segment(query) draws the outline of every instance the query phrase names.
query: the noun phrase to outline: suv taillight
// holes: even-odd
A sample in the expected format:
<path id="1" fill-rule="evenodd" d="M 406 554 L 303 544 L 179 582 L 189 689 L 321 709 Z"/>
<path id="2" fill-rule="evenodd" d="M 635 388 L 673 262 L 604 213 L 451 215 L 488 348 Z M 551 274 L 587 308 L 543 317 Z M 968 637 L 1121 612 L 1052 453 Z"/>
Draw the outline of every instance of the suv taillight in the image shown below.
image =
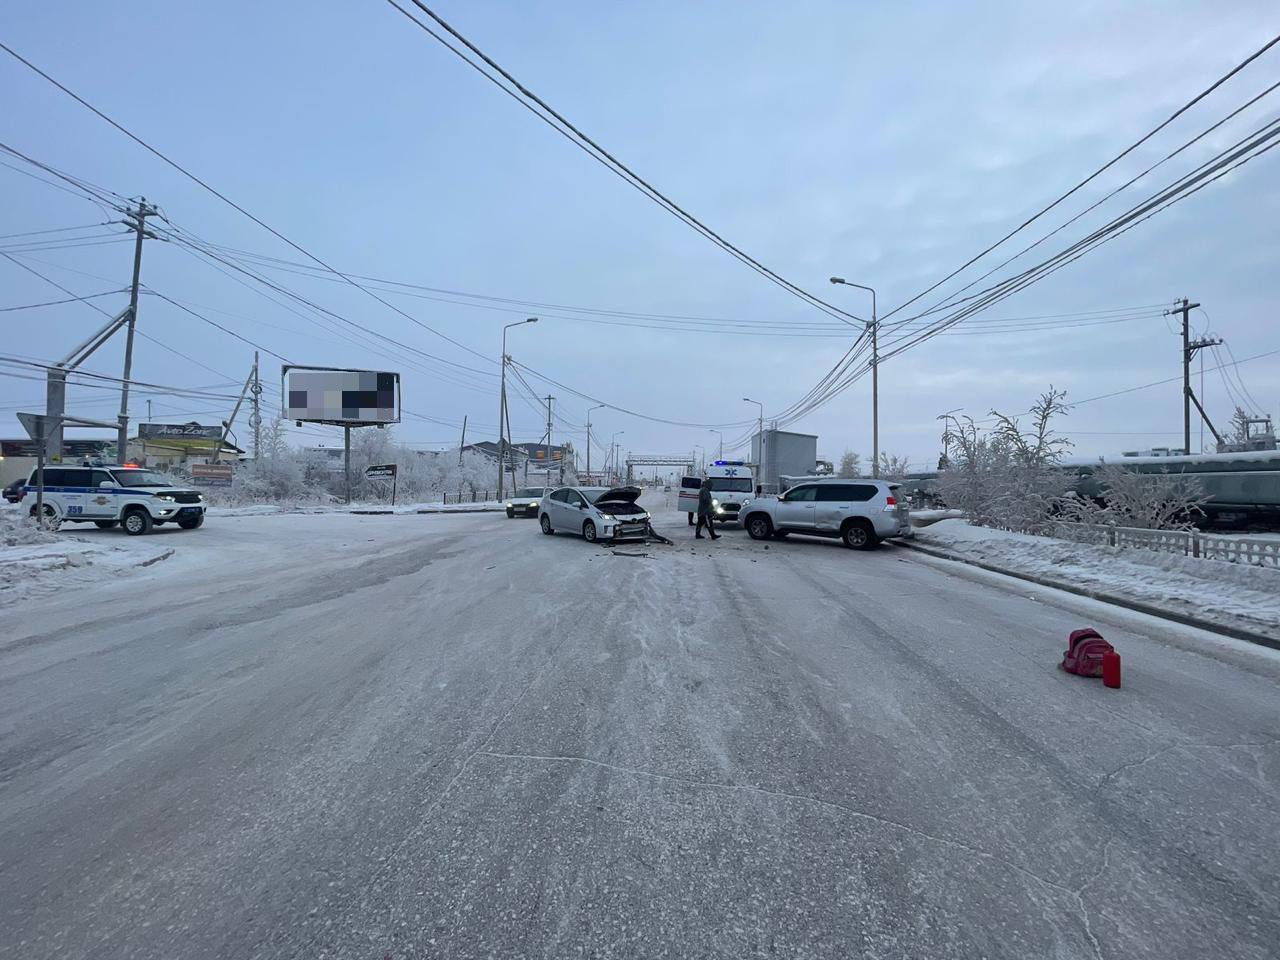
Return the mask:
<path id="1" fill-rule="evenodd" d="M 886 505 L 891 506 L 896 506 L 897 500 L 891 495 L 887 495 L 886 500 Z"/>

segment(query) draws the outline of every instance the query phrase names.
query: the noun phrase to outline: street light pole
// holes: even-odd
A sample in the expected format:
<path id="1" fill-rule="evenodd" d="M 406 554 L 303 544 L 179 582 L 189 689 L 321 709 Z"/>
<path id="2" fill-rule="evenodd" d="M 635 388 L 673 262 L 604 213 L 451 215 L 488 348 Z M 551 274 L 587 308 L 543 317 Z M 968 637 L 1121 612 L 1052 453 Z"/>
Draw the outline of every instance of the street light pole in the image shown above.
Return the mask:
<path id="1" fill-rule="evenodd" d="M 756 482 L 758 486 L 763 483 L 765 452 L 765 443 L 763 433 L 763 403 L 744 396 L 743 401 L 756 404 L 759 409 L 758 429 L 759 451 L 759 462 L 757 465 L 757 473 Z"/>
<path id="2" fill-rule="evenodd" d="M 724 456 L 723 447 L 723 433 L 720 431 L 713 428 L 708 431 L 717 433 L 719 438 L 719 450 L 718 459 L 722 460 Z"/>
<path id="3" fill-rule="evenodd" d="M 839 277 L 830 277 L 830 283 L 851 286 L 870 292 L 872 300 L 872 320 L 867 326 L 871 333 L 872 341 L 872 357 L 871 361 L 873 400 L 873 478 L 879 478 L 878 406 L 878 323 L 876 299 L 876 291 L 871 287 L 851 282 Z"/>
<path id="4" fill-rule="evenodd" d="M 589 408 L 587 412 L 586 433 L 586 463 L 587 483 L 590 484 L 591 470 L 590 466 L 591 450 L 591 420 L 590 418 L 592 410 L 608 406 L 605 404 L 599 404 Z"/>
<path id="5" fill-rule="evenodd" d="M 502 345 L 500 387 L 500 413 L 498 427 L 497 462 L 498 466 L 497 489 L 497 500 L 502 501 L 504 493 L 504 475 L 503 464 L 504 452 L 504 434 L 503 427 L 507 409 L 505 386 L 505 373 L 509 358 L 506 351 L 506 335 L 509 328 L 529 323 L 536 323 L 538 318 L 528 318 L 521 321 L 505 325 L 502 331 Z"/>

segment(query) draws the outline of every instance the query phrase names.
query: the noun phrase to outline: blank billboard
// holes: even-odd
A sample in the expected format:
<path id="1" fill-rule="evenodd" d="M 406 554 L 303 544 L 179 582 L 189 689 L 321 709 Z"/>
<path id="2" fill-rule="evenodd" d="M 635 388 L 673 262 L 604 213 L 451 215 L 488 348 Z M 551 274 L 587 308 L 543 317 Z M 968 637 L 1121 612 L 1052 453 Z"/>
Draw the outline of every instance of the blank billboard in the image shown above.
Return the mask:
<path id="1" fill-rule="evenodd" d="M 286 366 L 283 370 L 284 418 L 292 420 L 356 424 L 399 423 L 399 374 L 391 372 Z"/>

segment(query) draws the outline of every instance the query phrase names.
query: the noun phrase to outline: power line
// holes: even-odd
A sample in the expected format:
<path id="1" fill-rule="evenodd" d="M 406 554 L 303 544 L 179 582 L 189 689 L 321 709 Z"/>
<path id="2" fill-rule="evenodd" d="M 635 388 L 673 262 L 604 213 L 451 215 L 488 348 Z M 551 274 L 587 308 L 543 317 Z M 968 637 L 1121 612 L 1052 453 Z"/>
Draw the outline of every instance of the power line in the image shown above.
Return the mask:
<path id="1" fill-rule="evenodd" d="M 150 153 L 243 215 L 304 256 L 345 280 L 352 286 L 362 291 L 406 319 L 425 330 L 486 361 L 495 362 L 490 358 L 437 330 L 400 309 L 333 267 L 225 195 L 110 117 L 8 46 L 0 41 L 0 48 Z"/>
<path id="2" fill-rule="evenodd" d="M 420 0 L 410 0 L 413 4 L 476 56 L 495 73 L 497 78 L 394 0 L 388 0 L 391 6 L 518 103 L 595 160 L 719 247 L 764 277 L 811 306 L 847 323 L 854 320 L 859 327 L 864 323 L 861 319 L 800 288 L 725 239 L 638 175 L 523 84 Z"/>
<path id="3" fill-rule="evenodd" d="M 1276 90 L 1280 85 L 1278 81 L 1176 148 L 1157 161 L 1115 188 L 1078 213 L 950 295 L 916 316 L 920 317 L 947 308 L 949 303 L 957 302 L 956 297 L 1067 228 L 1173 158 L 1180 154 Z M 912 318 L 898 323 L 910 323 Z"/>
<path id="4" fill-rule="evenodd" d="M 518 361 L 510 360 L 511 366 L 518 368 L 543 382 L 551 384 L 593 404 L 602 405 L 617 412 L 652 422 L 674 426 L 700 428 L 737 428 L 755 422 L 746 420 L 727 423 L 696 423 L 673 420 L 644 414 L 600 399 L 580 391 L 537 371 Z"/>
<path id="5" fill-rule="evenodd" d="M 883 315 L 881 319 L 886 319 L 945 283 L 1067 199 L 1168 126 L 1176 119 L 1217 89 L 1280 41 L 1278 34 L 1261 47 L 1176 110 L 1167 118 L 1067 191 L 1005 235 L 957 268 L 945 277 Z"/>
<path id="6" fill-rule="evenodd" d="M 1183 378 L 1179 375 L 1091 397 L 1081 400 L 1071 401 L 1071 406 L 1076 407 L 1084 404 L 1115 397 L 1161 385 L 1178 382 Z M 1280 355 L 1280 349 L 1274 349 L 1246 357 L 1236 363 L 1241 364 L 1276 355 Z M 1220 367 L 1206 368 L 1206 372 L 1213 372 Z"/>
<path id="7" fill-rule="evenodd" d="M 903 335 L 888 345 L 900 344 L 879 356 L 882 362 L 938 334 L 996 302 L 1022 290 L 1081 258 L 1101 244 L 1113 239 L 1195 193 L 1276 146 L 1274 138 L 1280 134 L 1280 119 L 1267 124 L 1228 147 L 1193 170 L 1087 236 L 1047 259 L 968 298 L 975 302 L 934 323 L 923 331 Z M 816 395 L 785 414 L 789 422 L 826 402 L 861 377 L 867 368 L 860 368 Z M 841 364 L 847 369 L 849 361 L 847 353 Z"/>
<path id="8" fill-rule="evenodd" d="M 109 225 L 105 222 L 79 226 L 65 227 L 23 232 L 4 235 L 0 235 L 0 240 L 5 240 L 33 236 L 78 231 L 87 229 L 100 227 Z"/>
<path id="9" fill-rule="evenodd" d="M 127 288 L 80 296 L 74 296 L 69 298 L 0 308 L 0 312 L 10 312 L 85 301 L 126 292 Z"/>
<path id="10" fill-rule="evenodd" d="M 474 374 L 487 377 L 497 376 L 489 371 L 476 369 L 432 354 L 390 337 L 319 305 L 300 294 L 206 248 L 200 243 L 192 240 L 179 231 L 170 233 L 170 237 L 181 246 L 199 252 L 304 305 L 311 309 L 389 343 L 403 350 L 408 350 L 431 361 Z"/>
<path id="11" fill-rule="evenodd" d="M 138 387 L 143 390 L 152 390 L 161 391 L 169 395 L 208 399 L 236 399 L 236 395 L 220 394 L 199 390 L 130 379 L 125 379 L 78 369 L 68 370 L 52 363 L 25 360 L 12 356 L 0 355 L 0 363 L 36 368 L 46 370 L 63 370 L 68 377 L 86 377 L 93 380 L 109 382 L 113 384 L 127 384 Z M 82 386 L 92 386 L 87 383 L 78 383 Z"/>
<path id="12" fill-rule="evenodd" d="M 398 287 L 440 295 L 444 297 L 460 297 L 522 307 L 522 313 L 529 309 L 548 309 L 643 320 L 690 322 L 744 326 L 762 326 L 804 329 L 833 329 L 846 330 L 845 323 L 813 322 L 791 323 L 780 321 L 764 321 L 682 314 L 673 314 L 588 307 L 462 291 L 344 271 L 354 278 L 383 286 Z M 254 260 L 260 266 L 333 282 L 341 282 L 308 264 L 271 256 L 201 239 L 203 245 L 236 257 Z M 425 298 L 450 303 L 460 302 L 448 299 Z"/>
<path id="13" fill-rule="evenodd" d="M 1184 112 L 1280 40 L 1277 36 L 1255 53 L 1186 104 L 1168 119 L 1095 172 L 991 246 L 936 283 L 881 317 L 883 320 L 924 296 L 959 273 L 1056 206 L 1142 143 L 1149 139 L 1170 123 L 1174 118 Z M 1020 290 L 1084 255 L 1087 249 L 1071 255 L 1077 244 L 1058 256 L 1070 256 L 1067 260 L 1053 265 L 1054 258 L 1045 261 L 1032 270 L 1046 268 L 1041 276 L 1032 278 L 1028 275 L 1033 271 L 1027 271 L 992 286 L 959 302 L 978 300 L 976 307 L 954 314 L 940 325 L 936 325 L 934 329 L 923 331 L 918 338 L 899 350 L 913 346 L 951 325 L 960 321 L 999 300 Z M 781 416 L 793 420 L 835 396 L 851 383 L 860 378 L 865 368 L 848 373 L 855 361 L 856 342 L 814 388 L 784 412 Z M 1094 244 L 1103 242 L 1110 237 L 1100 236 L 1096 230 L 1085 242 Z M 1106 229 L 1118 233 L 1126 232 L 1129 227 L 1121 228 L 1116 220 Z M 1159 207 L 1137 221 L 1141 222 L 1166 207 Z M 1263 95 L 1270 92 L 1270 88 L 1249 102 L 1254 103 Z M 1206 184 L 1201 184 L 1186 195 L 1196 192 Z M 939 308 L 935 307 L 916 316 L 922 316 Z M 1180 199 L 1175 197 L 1166 206 Z M 909 323 L 914 317 L 899 323 Z M 883 355 L 879 358 L 883 362 L 887 357 Z M 1248 161 L 1247 157 L 1241 163 Z M 1209 182 L 1219 177 L 1215 176 Z"/>

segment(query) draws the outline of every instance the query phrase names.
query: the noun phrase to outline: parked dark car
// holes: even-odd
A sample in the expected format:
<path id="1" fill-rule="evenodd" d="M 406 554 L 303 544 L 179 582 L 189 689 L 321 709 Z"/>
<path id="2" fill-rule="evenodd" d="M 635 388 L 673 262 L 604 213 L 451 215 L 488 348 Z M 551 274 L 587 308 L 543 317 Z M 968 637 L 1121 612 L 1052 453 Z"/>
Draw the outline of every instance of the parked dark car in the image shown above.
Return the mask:
<path id="1" fill-rule="evenodd" d="M 4 499 L 11 503 L 17 503 L 21 501 L 25 493 L 25 478 L 20 478 L 13 481 L 4 488 L 2 494 Z"/>

